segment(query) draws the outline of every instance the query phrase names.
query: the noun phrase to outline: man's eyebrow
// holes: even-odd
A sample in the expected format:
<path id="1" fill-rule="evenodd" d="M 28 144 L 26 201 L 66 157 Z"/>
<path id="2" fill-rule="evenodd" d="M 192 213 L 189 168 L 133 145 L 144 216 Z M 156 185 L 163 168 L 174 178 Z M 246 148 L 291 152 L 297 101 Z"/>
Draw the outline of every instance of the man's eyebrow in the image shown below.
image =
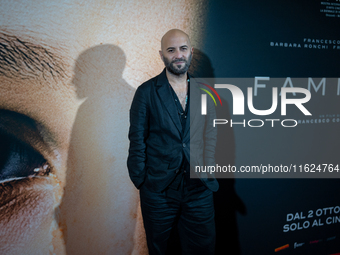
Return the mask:
<path id="1" fill-rule="evenodd" d="M 41 77 L 45 79 L 51 78 L 59 80 L 67 77 L 63 62 L 60 56 L 45 47 L 44 46 L 23 40 L 15 36 L 0 32 L 0 76 L 4 76 L 10 78 L 15 78 L 24 79 Z"/>
<path id="2" fill-rule="evenodd" d="M 178 48 L 180 48 L 189 47 L 187 45 L 183 45 Z M 169 47 L 165 50 L 175 49 L 175 47 Z"/>

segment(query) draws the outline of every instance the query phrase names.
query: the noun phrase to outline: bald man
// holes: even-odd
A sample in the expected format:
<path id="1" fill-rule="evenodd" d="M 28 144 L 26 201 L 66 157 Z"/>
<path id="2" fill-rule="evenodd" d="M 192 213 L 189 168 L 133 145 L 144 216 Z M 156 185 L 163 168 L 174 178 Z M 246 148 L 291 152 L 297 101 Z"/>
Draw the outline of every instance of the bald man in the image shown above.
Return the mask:
<path id="1" fill-rule="evenodd" d="M 193 96 L 201 91 L 193 85 L 190 87 L 190 76 L 187 72 L 192 58 L 193 50 L 188 35 L 180 30 L 174 29 L 169 31 L 163 36 L 159 53 L 166 67 L 162 73 L 139 86 L 135 94 L 130 111 L 130 127 L 129 134 L 130 144 L 128 160 L 128 167 L 131 180 L 140 192 L 143 221 L 146 232 L 148 249 L 150 254 L 165 254 L 170 233 L 173 226 L 177 223 L 181 244 L 182 254 L 214 254 L 215 236 L 214 211 L 212 193 L 218 189 L 218 182 L 214 179 L 190 179 L 190 140 L 206 141 L 197 155 L 204 155 L 204 158 L 210 159 L 214 158 L 213 152 L 216 141 L 216 129 L 205 128 L 205 124 L 189 125 L 194 122 L 194 116 L 201 116 L 200 112 L 197 114 L 189 109 L 190 92 Z M 209 112 L 209 118 L 214 119 L 215 112 Z M 190 137 L 190 132 L 195 135 Z M 200 107 L 196 107 L 198 112 Z"/>

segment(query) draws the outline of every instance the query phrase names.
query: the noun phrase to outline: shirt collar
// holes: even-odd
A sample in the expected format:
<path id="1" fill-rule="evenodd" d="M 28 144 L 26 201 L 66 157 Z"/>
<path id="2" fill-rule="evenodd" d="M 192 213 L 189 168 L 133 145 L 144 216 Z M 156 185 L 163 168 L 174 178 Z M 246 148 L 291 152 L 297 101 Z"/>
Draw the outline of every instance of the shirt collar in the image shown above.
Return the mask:
<path id="1" fill-rule="evenodd" d="M 167 78 L 166 73 L 166 68 L 164 68 L 162 72 L 161 74 L 160 72 L 160 74 L 157 81 L 157 86 L 163 86 L 161 85 L 166 84 L 170 85 L 170 84 Z M 192 77 L 187 71 L 187 78 L 190 82 L 190 80 Z"/>

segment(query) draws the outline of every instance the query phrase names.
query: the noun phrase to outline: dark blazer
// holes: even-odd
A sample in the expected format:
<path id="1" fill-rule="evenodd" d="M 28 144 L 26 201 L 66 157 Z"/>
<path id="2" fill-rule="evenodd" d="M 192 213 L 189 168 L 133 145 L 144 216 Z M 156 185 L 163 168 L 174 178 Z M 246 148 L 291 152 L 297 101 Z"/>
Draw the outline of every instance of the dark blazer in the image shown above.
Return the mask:
<path id="1" fill-rule="evenodd" d="M 129 154 L 127 162 L 130 178 L 138 190 L 143 185 L 153 191 L 158 192 L 162 191 L 171 183 L 179 169 L 183 160 L 183 155 L 190 161 L 197 165 L 215 165 L 214 155 L 216 140 L 216 128 L 212 128 L 212 119 L 216 118 L 214 106 L 208 104 L 208 111 L 207 115 L 201 116 L 201 108 L 200 95 L 202 91 L 190 81 L 190 106 L 187 117 L 187 121 L 183 135 L 179 114 L 171 93 L 170 86 L 164 69 L 161 74 L 147 81 L 137 88 L 130 110 L 130 122 L 129 137 L 130 143 Z M 218 183 L 216 179 L 212 178 L 200 178 L 206 187 L 213 191 L 217 191 L 218 187 Z M 194 150 L 189 149 L 192 144 L 196 145 Z M 210 126 L 205 124 L 210 122 Z"/>

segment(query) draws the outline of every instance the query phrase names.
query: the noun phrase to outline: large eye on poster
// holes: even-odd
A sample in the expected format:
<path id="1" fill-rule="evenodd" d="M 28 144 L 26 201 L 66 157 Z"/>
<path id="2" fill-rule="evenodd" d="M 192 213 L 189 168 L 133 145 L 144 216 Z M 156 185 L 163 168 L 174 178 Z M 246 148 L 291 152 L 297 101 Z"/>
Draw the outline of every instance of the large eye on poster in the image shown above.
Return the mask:
<path id="1" fill-rule="evenodd" d="M 161 36 L 168 30 L 175 27 L 187 31 L 197 44 L 200 29 L 196 17 L 202 19 L 200 2 L 187 0 L 167 2 L 161 1 L 150 4 L 145 1 L 113 1 L 109 2 L 95 1 L 87 2 L 69 1 L 61 3 L 56 1 L 1 2 L 0 52 L 0 254 L 147 254 L 144 229 L 141 218 L 138 192 L 129 179 L 126 164 L 128 145 L 128 112 L 135 89 L 144 81 L 161 72 L 163 65 L 158 53 Z"/>

